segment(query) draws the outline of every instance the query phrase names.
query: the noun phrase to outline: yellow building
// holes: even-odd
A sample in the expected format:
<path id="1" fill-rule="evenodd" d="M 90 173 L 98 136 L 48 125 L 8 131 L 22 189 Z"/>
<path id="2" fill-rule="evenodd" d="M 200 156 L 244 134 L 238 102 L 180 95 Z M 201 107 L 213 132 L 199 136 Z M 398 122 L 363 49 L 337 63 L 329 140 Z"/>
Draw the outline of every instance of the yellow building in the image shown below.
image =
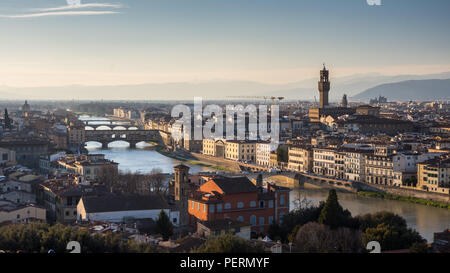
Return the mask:
<path id="1" fill-rule="evenodd" d="M 255 162 L 256 158 L 256 141 L 233 140 L 225 142 L 225 158 L 237 161 L 244 161 Z"/>
<path id="2" fill-rule="evenodd" d="M 43 208 L 29 204 L 31 205 L 20 206 L 10 205 L 6 205 L 0 206 L 0 223 L 25 223 L 31 221 L 46 221 L 46 210 Z"/>
<path id="3" fill-rule="evenodd" d="M 58 160 L 57 159 L 58 168 L 67 171 L 68 173 L 81 175 L 90 181 L 94 181 L 98 179 L 98 175 L 100 171 L 103 167 L 111 166 L 117 170 L 118 168 L 118 163 L 105 159 L 103 154 L 91 154 L 87 155 L 69 155 Z"/>
<path id="4" fill-rule="evenodd" d="M 450 194 L 450 159 L 449 155 L 438 158 L 431 159 L 422 163 L 418 163 L 417 168 L 417 188 L 421 190 L 445 194 Z"/>
<path id="5" fill-rule="evenodd" d="M 288 150 L 288 169 L 292 171 L 305 172 L 311 172 L 313 167 L 313 151 L 310 147 L 304 146 L 291 146 Z"/>

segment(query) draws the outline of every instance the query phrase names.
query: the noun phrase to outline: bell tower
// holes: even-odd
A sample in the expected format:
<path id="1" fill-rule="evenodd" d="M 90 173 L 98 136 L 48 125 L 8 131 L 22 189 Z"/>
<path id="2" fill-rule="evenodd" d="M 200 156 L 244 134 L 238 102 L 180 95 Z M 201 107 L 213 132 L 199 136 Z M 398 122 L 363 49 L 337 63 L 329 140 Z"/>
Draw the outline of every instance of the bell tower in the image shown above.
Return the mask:
<path id="1" fill-rule="evenodd" d="M 185 165 L 181 164 L 174 167 L 174 196 L 175 202 L 180 210 L 180 225 L 182 226 L 188 224 L 188 206 L 189 184 L 188 186 L 189 180 L 189 167 Z"/>
<path id="2" fill-rule="evenodd" d="M 320 104 L 319 108 L 326 108 L 324 107 L 328 106 L 328 95 L 330 88 L 329 75 L 329 71 L 325 69 L 325 65 L 324 63 L 323 70 L 320 71 L 320 80 L 318 84 L 318 87 L 320 95 Z"/>

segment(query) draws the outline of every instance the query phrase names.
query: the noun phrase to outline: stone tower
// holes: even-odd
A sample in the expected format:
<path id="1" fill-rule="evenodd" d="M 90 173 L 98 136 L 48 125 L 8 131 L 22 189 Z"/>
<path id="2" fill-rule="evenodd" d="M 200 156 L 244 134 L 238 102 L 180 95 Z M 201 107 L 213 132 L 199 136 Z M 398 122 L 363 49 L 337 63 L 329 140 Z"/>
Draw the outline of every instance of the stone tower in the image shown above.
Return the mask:
<path id="1" fill-rule="evenodd" d="M 348 95 L 344 94 L 341 102 L 341 107 L 343 107 L 347 108 L 348 104 L 347 96 Z"/>
<path id="2" fill-rule="evenodd" d="M 174 171 L 175 175 L 174 180 L 174 196 L 175 202 L 180 210 L 180 225 L 182 226 L 188 224 L 188 210 L 189 180 L 189 167 L 181 164 L 174 167 Z"/>
<path id="3" fill-rule="evenodd" d="M 329 72 L 325 67 L 325 63 L 323 69 L 323 70 L 320 71 L 320 80 L 318 84 L 318 87 L 320 95 L 320 104 L 319 108 L 325 108 L 327 105 L 328 107 L 328 95 L 330 88 L 329 76 Z"/>

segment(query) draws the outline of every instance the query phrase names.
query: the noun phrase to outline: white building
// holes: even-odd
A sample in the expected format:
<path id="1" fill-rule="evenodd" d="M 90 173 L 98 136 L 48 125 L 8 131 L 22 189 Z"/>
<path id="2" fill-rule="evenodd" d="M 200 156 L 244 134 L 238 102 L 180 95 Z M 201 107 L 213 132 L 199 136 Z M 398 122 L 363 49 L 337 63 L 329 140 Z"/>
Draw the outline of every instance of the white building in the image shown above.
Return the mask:
<path id="1" fill-rule="evenodd" d="M 416 172 L 417 170 L 417 164 L 420 163 L 424 162 L 430 159 L 437 157 L 443 153 L 421 153 L 423 154 L 408 152 L 406 153 L 400 153 L 393 156 L 393 170 L 396 172 L 405 172 L 407 173 L 412 172 Z"/>
<path id="2" fill-rule="evenodd" d="M 258 142 L 260 143 L 256 143 L 256 164 L 261 166 L 268 167 L 270 166 L 270 160 L 271 146 L 270 142 Z"/>
<path id="3" fill-rule="evenodd" d="M 335 177 L 336 175 L 335 164 L 335 153 L 334 149 L 330 148 L 314 148 L 313 151 L 313 172 L 318 175 L 326 176 L 331 177 Z"/>
<path id="4" fill-rule="evenodd" d="M 104 196 L 94 197 L 82 197 L 77 206 L 77 219 L 83 221 L 119 222 L 123 222 L 128 219 L 152 219 L 156 222 L 162 209 L 165 212 L 174 226 L 178 226 L 179 224 L 180 214 L 178 210 L 172 210 L 171 208 L 163 198 L 158 195 L 138 196 L 140 195 L 126 195 L 109 194 Z"/>
<path id="5" fill-rule="evenodd" d="M 341 150 L 344 154 L 344 172 L 345 170 L 344 178 L 350 181 L 365 182 L 365 155 L 373 153 L 373 149 L 363 149 L 360 147 L 356 147 L 352 148 L 342 148 Z"/>

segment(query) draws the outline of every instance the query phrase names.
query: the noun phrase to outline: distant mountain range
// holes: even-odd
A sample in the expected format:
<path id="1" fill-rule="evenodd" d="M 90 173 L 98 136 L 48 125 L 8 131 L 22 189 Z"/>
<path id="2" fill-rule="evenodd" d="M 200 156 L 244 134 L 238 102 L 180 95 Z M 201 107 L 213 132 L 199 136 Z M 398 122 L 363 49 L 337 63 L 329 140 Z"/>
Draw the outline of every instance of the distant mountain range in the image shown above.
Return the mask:
<path id="1" fill-rule="evenodd" d="M 424 101 L 429 100 L 450 99 L 450 79 L 433 79 L 431 80 L 412 80 L 393 83 L 386 84 L 382 84 L 372 88 L 370 88 L 352 97 L 352 99 L 361 100 L 365 100 L 377 97 L 381 95 L 391 100 L 420 100 Z"/>
<path id="2" fill-rule="evenodd" d="M 160 83 L 153 83 L 133 85 L 101 86 L 73 85 L 50 87 L 19 87 L 0 86 L 0 99 L 22 99 L 37 100 L 41 99 L 110 100 L 192 100 L 196 95 L 205 99 L 224 99 L 234 96 L 283 96 L 287 99 L 310 100 L 318 99 L 317 78 L 313 78 L 302 81 L 284 84 L 269 84 L 247 81 L 216 81 L 192 83 L 188 82 Z M 431 95 L 428 99 L 449 97 L 448 80 L 443 79 L 450 79 L 450 72 L 437 74 L 386 76 L 374 73 L 353 75 L 347 77 L 331 78 L 330 100 L 339 101 L 344 93 L 355 99 L 366 100 L 379 95 L 384 95 L 390 100 L 425 99 Z M 412 90 L 407 92 L 408 87 Z M 420 95 L 423 90 L 424 94 Z M 437 81 L 440 79 L 445 81 Z"/>

